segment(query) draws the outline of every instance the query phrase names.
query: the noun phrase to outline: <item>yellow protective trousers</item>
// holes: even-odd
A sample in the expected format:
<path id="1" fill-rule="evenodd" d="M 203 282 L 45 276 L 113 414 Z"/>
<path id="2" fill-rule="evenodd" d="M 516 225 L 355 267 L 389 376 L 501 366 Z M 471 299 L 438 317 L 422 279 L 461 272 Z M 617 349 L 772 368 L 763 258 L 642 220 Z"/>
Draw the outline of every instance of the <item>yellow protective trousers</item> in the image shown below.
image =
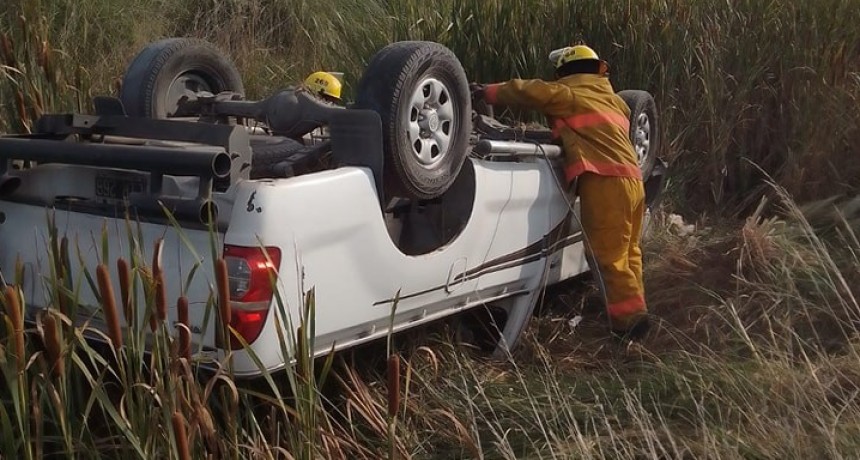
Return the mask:
<path id="1" fill-rule="evenodd" d="M 611 328 L 620 331 L 626 331 L 647 312 L 644 295 L 640 241 L 645 208 L 643 182 L 636 178 L 605 176 L 586 172 L 578 178 L 577 189 L 580 197 L 581 221 L 591 261 L 597 279 L 601 282 Z"/>

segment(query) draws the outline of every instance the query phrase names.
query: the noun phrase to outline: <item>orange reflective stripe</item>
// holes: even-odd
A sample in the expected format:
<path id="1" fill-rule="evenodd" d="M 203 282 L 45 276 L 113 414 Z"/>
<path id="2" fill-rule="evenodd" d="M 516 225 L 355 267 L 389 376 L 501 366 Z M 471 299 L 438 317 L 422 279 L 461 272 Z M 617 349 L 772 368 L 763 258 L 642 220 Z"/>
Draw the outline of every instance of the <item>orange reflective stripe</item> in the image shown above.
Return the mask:
<path id="1" fill-rule="evenodd" d="M 626 132 L 629 132 L 629 121 L 627 117 L 622 114 L 610 112 L 594 112 L 575 115 L 565 118 L 555 118 L 552 134 L 556 139 L 560 134 L 561 128 L 566 126 L 573 130 L 609 124 L 618 126 Z"/>
<path id="2" fill-rule="evenodd" d="M 502 84 L 491 84 L 485 86 L 484 95 L 484 99 L 488 104 L 492 105 L 497 102 L 497 96 L 499 88 Z"/>
<path id="3" fill-rule="evenodd" d="M 565 176 L 568 182 L 569 182 L 584 172 L 588 171 L 596 174 L 604 176 L 627 177 L 641 180 L 642 177 L 640 168 L 636 165 L 608 162 L 597 162 L 591 161 L 585 158 L 583 158 L 569 165 L 565 169 Z"/>
<path id="4" fill-rule="evenodd" d="M 574 130 L 607 124 L 615 125 L 622 128 L 625 132 L 629 132 L 629 121 L 627 117 L 620 113 L 608 112 L 593 112 L 570 116 L 564 119 L 565 124 Z"/>
<path id="5" fill-rule="evenodd" d="M 555 119 L 553 128 L 552 129 L 552 138 L 555 139 L 559 137 L 560 135 L 561 128 L 562 128 L 567 125 L 563 119 Z"/>
<path id="6" fill-rule="evenodd" d="M 622 319 L 634 315 L 640 314 L 646 310 L 643 296 L 638 295 L 622 301 L 610 304 L 607 306 L 607 310 L 610 317 L 616 319 Z"/>

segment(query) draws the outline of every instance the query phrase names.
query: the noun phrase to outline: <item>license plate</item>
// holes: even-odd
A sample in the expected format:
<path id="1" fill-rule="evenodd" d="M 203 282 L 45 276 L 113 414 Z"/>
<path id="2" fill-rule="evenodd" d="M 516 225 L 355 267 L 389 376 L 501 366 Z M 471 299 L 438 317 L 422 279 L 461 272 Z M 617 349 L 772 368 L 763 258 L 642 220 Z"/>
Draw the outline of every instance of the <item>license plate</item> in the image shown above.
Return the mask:
<path id="1" fill-rule="evenodd" d="M 95 179 L 95 195 L 100 198 L 117 199 L 124 199 L 131 193 L 135 193 L 144 192 L 146 187 L 145 180 L 139 177 L 116 175 L 98 174 Z"/>

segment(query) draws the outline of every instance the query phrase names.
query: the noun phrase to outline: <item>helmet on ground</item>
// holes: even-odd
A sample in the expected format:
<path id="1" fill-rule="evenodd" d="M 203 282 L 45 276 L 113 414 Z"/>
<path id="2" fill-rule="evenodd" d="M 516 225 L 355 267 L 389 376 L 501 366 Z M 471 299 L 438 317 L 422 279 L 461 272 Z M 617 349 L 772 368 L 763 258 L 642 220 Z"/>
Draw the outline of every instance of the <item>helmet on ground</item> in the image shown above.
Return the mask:
<path id="1" fill-rule="evenodd" d="M 576 61 L 600 61 L 597 53 L 591 48 L 585 45 L 575 45 L 553 50 L 549 55 L 549 59 L 555 67 L 557 69 L 568 63 Z"/>
<path id="2" fill-rule="evenodd" d="M 331 73 L 322 71 L 318 71 L 311 74 L 305 79 L 304 84 L 312 93 L 340 100 L 342 85 L 340 80 Z"/>

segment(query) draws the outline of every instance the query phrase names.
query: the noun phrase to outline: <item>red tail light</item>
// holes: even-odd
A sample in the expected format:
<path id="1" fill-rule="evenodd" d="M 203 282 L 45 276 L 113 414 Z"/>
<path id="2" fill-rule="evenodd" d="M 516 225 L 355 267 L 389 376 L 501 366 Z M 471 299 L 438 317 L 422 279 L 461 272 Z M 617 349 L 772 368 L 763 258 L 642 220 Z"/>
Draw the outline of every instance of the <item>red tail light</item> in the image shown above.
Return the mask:
<path id="1" fill-rule="evenodd" d="M 275 282 L 282 252 L 276 247 L 245 247 L 224 245 L 224 259 L 226 263 L 229 282 L 231 310 L 230 326 L 236 330 L 248 344 L 253 343 L 258 337 L 266 320 L 276 286 Z M 234 335 L 230 339 L 231 348 L 236 349 L 243 347 Z"/>

